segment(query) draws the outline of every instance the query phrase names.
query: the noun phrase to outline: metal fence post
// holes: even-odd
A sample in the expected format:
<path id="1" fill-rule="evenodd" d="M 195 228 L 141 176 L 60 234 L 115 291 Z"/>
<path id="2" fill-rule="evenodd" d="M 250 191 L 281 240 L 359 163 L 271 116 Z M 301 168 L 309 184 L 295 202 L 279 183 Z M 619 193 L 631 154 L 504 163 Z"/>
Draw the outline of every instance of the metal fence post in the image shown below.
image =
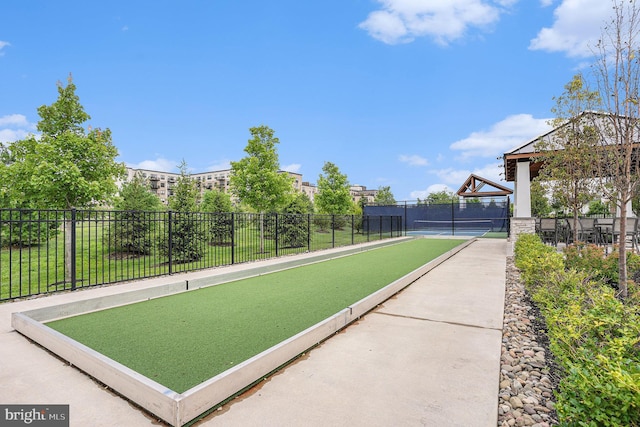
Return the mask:
<path id="1" fill-rule="evenodd" d="M 307 249 L 309 253 L 311 250 L 311 214 L 307 214 Z"/>
<path id="2" fill-rule="evenodd" d="M 355 219 L 355 215 L 351 215 L 351 228 L 352 232 L 351 233 L 351 243 L 353 246 L 354 242 L 354 235 Z"/>
<path id="3" fill-rule="evenodd" d="M 332 236 L 332 248 L 335 248 L 335 214 L 332 214 L 331 220 Z"/>
<path id="4" fill-rule="evenodd" d="M 76 249 L 77 251 L 76 242 L 76 209 L 72 207 L 71 212 L 70 247 L 70 262 L 71 284 L 71 289 L 75 291 L 77 283 L 76 270 Z"/>
<path id="5" fill-rule="evenodd" d="M 278 213 L 275 213 L 275 256 L 278 257 L 279 255 L 279 232 L 278 227 L 279 223 L 278 218 Z"/>
<path id="6" fill-rule="evenodd" d="M 168 260 L 169 274 L 173 274 L 172 255 L 172 244 L 173 238 L 172 231 L 173 213 L 170 209 L 168 212 Z"/>
<path id="7" fill-rule="evenodd" d="M 231 216 L 231 264 L 233 265 L 235 262 L 235 239 L 236 235 L 235 228 L 235 215 L 232 211 Z"/>

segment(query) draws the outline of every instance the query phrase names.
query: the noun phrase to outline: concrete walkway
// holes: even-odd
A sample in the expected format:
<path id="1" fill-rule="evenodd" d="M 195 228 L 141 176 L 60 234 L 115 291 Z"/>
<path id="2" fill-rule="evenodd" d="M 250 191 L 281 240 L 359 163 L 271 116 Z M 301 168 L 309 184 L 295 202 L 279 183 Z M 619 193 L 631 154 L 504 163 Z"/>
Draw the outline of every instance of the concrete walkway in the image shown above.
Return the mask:
<path id="1" fill-rule="evenodd" d="M 381 306 L 284 369 L 196 424 L 204 426 L 497 426 L 499 368 L 504 302 L 505 266 L 508 243 L 504 240 L 480 239 Z M 158 425 L 158 421 L 11 329 L 10 313 L 56 304 L 120 292 L 175 280 L 175 276 L 64 294 L 18 302 L 0 304 L 0 404 L 70 404 L 71 426 L 141 426 Z"/>

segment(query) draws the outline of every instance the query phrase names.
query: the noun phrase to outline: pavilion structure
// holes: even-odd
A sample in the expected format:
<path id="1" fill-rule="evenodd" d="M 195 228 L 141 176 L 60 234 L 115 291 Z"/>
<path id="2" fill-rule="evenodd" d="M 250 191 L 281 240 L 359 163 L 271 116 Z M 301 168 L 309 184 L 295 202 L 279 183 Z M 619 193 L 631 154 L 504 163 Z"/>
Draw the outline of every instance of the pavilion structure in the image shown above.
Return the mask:
<path id="1" fill-rule="evenodd" d="M 543 140 L 551 143 L 564 126 L 568 126 L 570 122 L 566 122 L 562 125 L 551 130 L 504 154 L 504 174 L 506 182 L 514 182 L 514 212 L 511 220 L 510 239 L 514 241 L 519 233 L 535 233 L 535 219 L 532 215 L 531 204 L 531 195 L 530 184 L 533 179 L 537 177 L 544 164 L 547 151 L 536 150 L 537 142 Z M 610 114 L 598 112 L 586 111 L 576 116 L 571 122 L 588 123 L 594 126 L 611 126 L 610 122 L 612 117 Z M 639 165 L 640 154 L 636 152 L 633 168 Z M 631 202 L 628 202 L 627 210 L 632 216 Z"/>
<path id="2" fill-rule="evenodd" d="M 457 195 L 463 197 L 484 197 L 507 196 L 511 195 L 513 192 L 511 189 L 474 174 L 471 174 L 457 192 Z M 486 186 L 493 187 L 485 190 Z"/>

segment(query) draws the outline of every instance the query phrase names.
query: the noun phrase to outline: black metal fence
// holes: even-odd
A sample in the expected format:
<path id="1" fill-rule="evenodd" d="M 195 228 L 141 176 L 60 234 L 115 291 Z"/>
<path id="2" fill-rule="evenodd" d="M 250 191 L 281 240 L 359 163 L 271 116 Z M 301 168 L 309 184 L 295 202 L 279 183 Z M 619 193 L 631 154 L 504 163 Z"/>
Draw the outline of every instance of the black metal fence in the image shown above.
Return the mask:
<path id="1" fill-rule="evenodd" d="M 46 293 L 229 265 L 401 236 L 403 232 L 402 218 L 398 216 L 306 215 L 279 214 L 152 212 L 71 210 L 20 210 L 2 209 L 0 213 L 0 301 Z"/>
<path id="2" fill-rule="evenodd" d="M 394 205 L 367 205 L 364 209 L 364 215 L 387 215 L 402 216 L 405 232 L 425 230 L 442 231 L 454 235 L 458 231 L 466 229 L 474 229 L 508 233 L 510 224 L 509 198 L 492 198 L 488 200 L 477 200 L 473 202 L 465 201 L 454 201 L 442 204 L 410 203 L 406 202 Z"/>

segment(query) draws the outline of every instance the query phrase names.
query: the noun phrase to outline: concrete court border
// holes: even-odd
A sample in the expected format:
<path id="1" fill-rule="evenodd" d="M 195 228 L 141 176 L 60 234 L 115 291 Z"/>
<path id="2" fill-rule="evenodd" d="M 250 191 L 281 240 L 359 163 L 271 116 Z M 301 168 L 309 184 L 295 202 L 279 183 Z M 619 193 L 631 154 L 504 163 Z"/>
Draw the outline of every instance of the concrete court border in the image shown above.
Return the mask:
<path id="1" fill-rule="evenodd" d="M 206 277 L 189 282 L 185 281 L 152 288 L 58 305 L 12 314 L 12 327 L 16 330 L 158 417 L 174 426 L 181 426 L 221 403 L 339 331 L 412 283 L 434 268 L 472 243 L 475 239 L 470 239 L 399 279 L 328 318 L 224 372 L 182 393 L 177 393 L 154 381 L 66 336 L 46 326 L 42 322 L 173 294 L 286 269 L 301 265 L 330 259 L 398 243 L 398 240 L 364 248 L 353 249 L 338 253 L 325 254 L 294 261 L 217 276 L 208 282 Z"/>

